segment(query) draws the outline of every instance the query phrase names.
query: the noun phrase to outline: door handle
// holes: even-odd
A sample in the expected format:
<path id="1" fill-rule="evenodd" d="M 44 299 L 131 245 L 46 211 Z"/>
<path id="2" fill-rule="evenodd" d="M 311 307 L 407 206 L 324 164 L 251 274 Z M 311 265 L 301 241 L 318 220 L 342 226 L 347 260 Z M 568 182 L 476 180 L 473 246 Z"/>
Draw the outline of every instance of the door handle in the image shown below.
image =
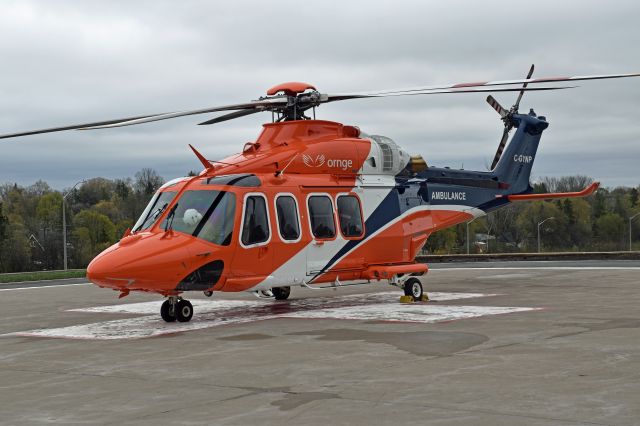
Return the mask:
<path id="1" fill-rule="evenodd" d="M 200 253 L 196 254 L 196 256 L 201 257 L 206 257 L 210 255 L 212 253 L 210 252 L 202 252 L 204 253 Z"/>

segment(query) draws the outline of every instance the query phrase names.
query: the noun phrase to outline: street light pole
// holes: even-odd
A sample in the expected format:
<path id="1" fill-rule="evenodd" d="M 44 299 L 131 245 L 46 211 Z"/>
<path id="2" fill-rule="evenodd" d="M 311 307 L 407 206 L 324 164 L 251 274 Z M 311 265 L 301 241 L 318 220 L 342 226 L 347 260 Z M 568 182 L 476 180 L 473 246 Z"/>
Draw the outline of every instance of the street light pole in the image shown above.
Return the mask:
<path id="1" fill-rule="evenodd" d="M 638 213 L 633 216 L 629 217 L 629 251 L 632 251 L 632 220 L 636 217 L 640 215 L 640 213 Z"/>
<path id="2" fill-rule="evenodd" d="M 547 218 L 537 224 L 537 231 L 538 253 L 542 252 L 541 251 L 541 250 L 540 229 L 541 225 L 545 223 L 546 221 L 550 220 L 555 219 L 554 217 L 551 217 Z"/>
<path id="3" fill-rule="evenodd" d="M 81 180 L 74 185 L 67 193 L 63 195 L 62 204 L 62 224 L 63 230 L 62 228 L 63 236 L 63 266 L 65 271 L 68 269 L 67 254 L 66 229 L 66 212 L 65 214 L 66 206 L 66 200 L 67 196 L 71 194 L 72 191 L 80 184 L 86 182 L 86 180 Z"/>
<path id="4" fill-rule="evenodd" d="M 469 255 L 470 253 L 470 247 L 469 228 L 469 224 L 474 221 L 477 217 L 468 222 L 467 220 L 466 225 L 466 254 Z"/>

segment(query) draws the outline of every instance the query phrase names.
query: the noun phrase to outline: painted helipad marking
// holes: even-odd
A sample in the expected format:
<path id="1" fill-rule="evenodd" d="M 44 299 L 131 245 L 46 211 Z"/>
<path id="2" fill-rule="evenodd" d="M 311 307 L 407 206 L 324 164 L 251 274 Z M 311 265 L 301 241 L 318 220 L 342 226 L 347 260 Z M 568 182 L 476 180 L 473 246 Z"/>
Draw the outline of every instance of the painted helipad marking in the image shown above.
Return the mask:
<path id="1" fill-rule="evenodd" d="M 301 299 L 280 302 L 253 300 L 193 300 L 195 315 L 190 323 L 165 323 L 159 316 L 159 302 L 149 302 L 93 307 L 69 310 L 75 312 L 127 314 L 143 315 L 138 317 L 48 329 L 40 329 L 6 334 L 3 336 L 24 336 L 107 340 L 144 338 L 233 324 L 240 324 L 279 318 L 332 319 L 428 323 L 456 320 L 491 315 L 538 310 L 539 308 L 443 305 L 435 303 L 419 303 L 407 305 L 398 303 L 399 292 L 374 293 Z M 493 296 L 497 294 L 469 293 L 445 293 L 433 292 L 428 295 L 433 302 L 442 302 Z"/>

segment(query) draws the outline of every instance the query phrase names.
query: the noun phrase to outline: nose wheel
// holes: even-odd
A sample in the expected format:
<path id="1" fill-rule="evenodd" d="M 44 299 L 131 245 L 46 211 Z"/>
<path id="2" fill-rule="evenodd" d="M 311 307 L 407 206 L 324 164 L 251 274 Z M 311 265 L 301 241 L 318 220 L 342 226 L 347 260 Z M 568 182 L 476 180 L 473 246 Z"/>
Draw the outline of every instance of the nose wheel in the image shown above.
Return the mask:
<path id="1" fill-rule="evenodd" d="M 175 296 L 169 296 L 163 303 L 161 306 L 160 313 L 163 320 L 167 322 L 189 322 L 193 316 L 193 306 L 189 301 Z"/>

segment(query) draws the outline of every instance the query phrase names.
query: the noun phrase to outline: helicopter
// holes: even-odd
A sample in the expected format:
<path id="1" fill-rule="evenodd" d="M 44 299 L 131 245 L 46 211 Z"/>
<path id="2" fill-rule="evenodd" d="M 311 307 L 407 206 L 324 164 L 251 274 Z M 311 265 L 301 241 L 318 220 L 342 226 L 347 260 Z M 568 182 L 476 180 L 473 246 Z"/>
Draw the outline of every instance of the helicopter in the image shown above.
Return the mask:
<path id="1" fill-rule="evenodd" d="M 189 144 L 204 169 L 198 175 L 173 179 L 159 187 L 134 225 L 119 240 L 94 258 L 87 267 L 87 278 L 97 286 L 116 290 L 121 298 L 134 291 L 155 293 L 166 297 L 159 310 L 163 321 L 189 322 L 194 314 L 192 305 L 182 294 L 198 290 L 210 297 L 215 292 L 252 292 L 259 297 L 286 301 L 293 286 L 317 289 L 385 282 L 403 290 L 404 296 L 416 301 L 427 300 L 420 277 L 428 272 L 428 266 L 414 260 L 432 233 L 479 217 L 517 201 L 591 196 L 599 187 L 597 181 L 580 192 L 534 194 L 529 179 L 541 136 L 549 124 L 546 118 L 532 111 L 521 115 L 519 105 L 524 92 L 569 89 L 575 86 L 536 86 L 541 83 L 637 77 L 640 73 L 533 78 L 534 65 L 524 79 L 461 83 L 367 92 L 325 94 L 306 82 L 286 82 L 273 87 L 255 101 L 195 110 L 145 115 L 1 135 L 0 139 L 71 130 L 94 130 L 141 124 L 180 117 L 220 112 L 226 113 L 198 124 L 210 125 L 260 112 L 271 112 L 271 118 L 255 141 L 246 143 L 240 153 L 218 160 L 210 160 Z M 368 134 L 356 126 L 316 119 L 316 108 L 326 103 L 355 99 L 481 92 L 519 92 L 515 104 L 507 110 L 490 95 L 486 99 L 505 125 L 490 171 L 472 171 L 428 166 L 421 155 L 410 155 L 390 137 Z M 515 127 L 516 131 L 507 145 L 509 134 Z"/>

